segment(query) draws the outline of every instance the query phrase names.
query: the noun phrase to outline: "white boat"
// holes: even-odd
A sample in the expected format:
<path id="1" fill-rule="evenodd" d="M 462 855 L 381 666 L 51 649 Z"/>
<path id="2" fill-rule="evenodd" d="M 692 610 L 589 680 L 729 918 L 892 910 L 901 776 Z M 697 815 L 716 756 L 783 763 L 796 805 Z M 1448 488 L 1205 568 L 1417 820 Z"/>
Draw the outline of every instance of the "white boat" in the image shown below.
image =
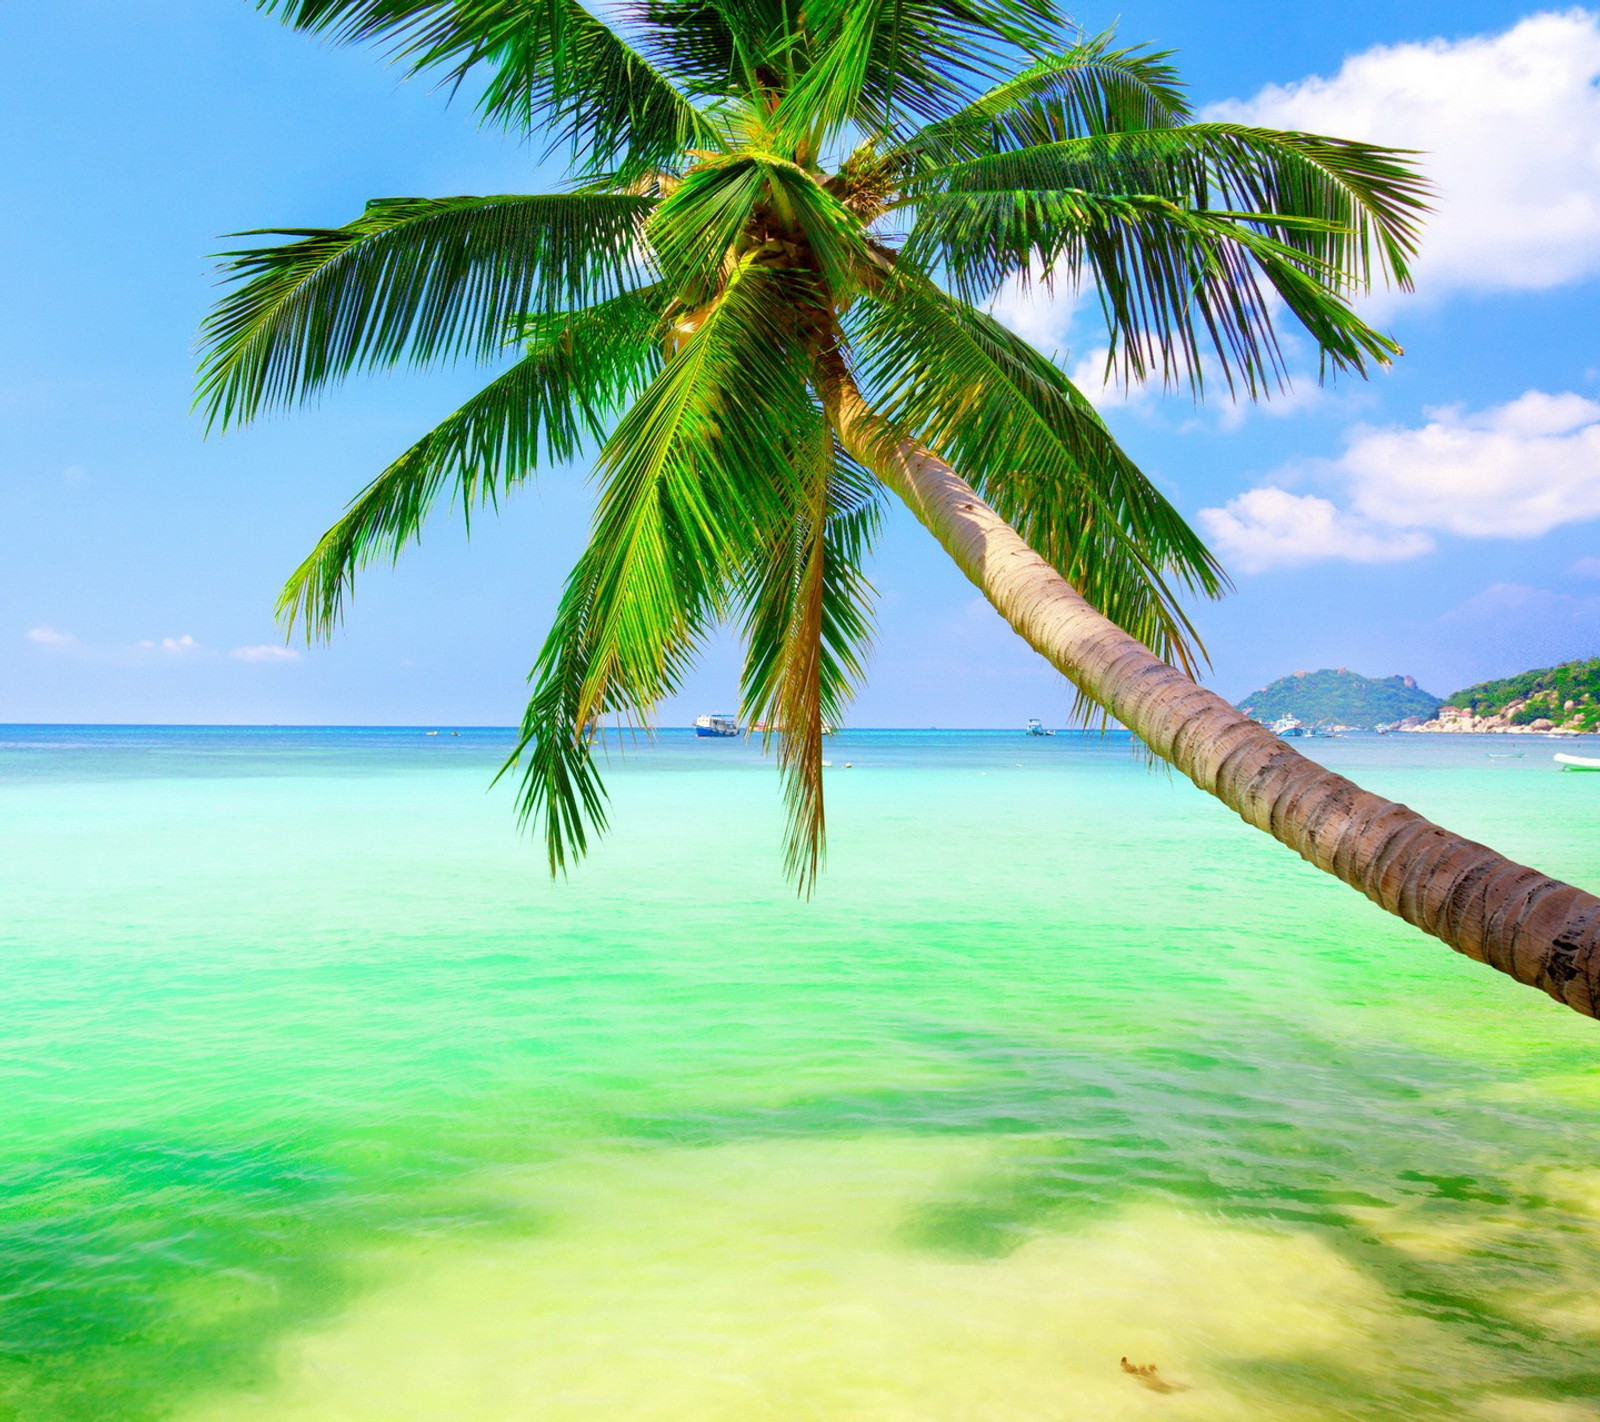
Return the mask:
<path id="1" fill-rule="evenodd" d="M 1026 735 L 1035 737 L 1055 735 L 1053 731 L 1045 729 L 1039 718 L 1029 718 L 1025 730 Z"/>
<path id="2" fill-rule="evenodd" d="M 1600 772 L 1600 758 L 1583 757 L 1562 753 L 1556 753 L 1553 758 L 1566 770 Z"/>
<path id="3" fill-rule="evenodd" d="M 697 737 L 736 737 L 742 732 L 735 715 L 730 713 L 711 713 L 698 717 L 694 723 L 694 729 Z"/>
<path id="4" fill-rule="evenodd" d="M 1300 720 L 1292 716 L 1284 716 L 1272 724 L 1270 728 L 1273 733 L 1283 738 L 1296 738 L 1306 736 L 1310 733 Z"/>

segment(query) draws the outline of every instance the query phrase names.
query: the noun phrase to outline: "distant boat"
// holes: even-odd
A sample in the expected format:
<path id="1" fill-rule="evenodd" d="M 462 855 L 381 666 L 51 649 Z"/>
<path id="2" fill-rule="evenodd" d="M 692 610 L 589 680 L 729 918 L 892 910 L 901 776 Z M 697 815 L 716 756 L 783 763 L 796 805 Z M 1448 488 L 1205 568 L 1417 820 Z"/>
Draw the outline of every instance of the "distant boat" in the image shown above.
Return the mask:
<path id="1" fill-rule="evenodd" d="M 1303 737 L 1311 734 L 1300 720 L 1292 716 L 1284 716 L 1272 724 L 1271 731 L 1282 738 L 1294 738 Z"/>
<path id="2" fill-rule="evenodd" d="M 742 732 L 734 713 L 710 713 L 698 717 L 694 723 L 696 737 L 711 738 L 736 737 Z"/>
<path id="3" fill-rule="evenodd" d="M 1501 759 L 1524 758 L 1526 752 L 1519 752 L 1515 753 L 1486 753 L 1488 759 Z"/>
<path id="4" fill-rule="evenodd" d="M 1574 771 L 1587 771 L 1600 772 L 1600 759 L 1570 755 L 1565 753 L 1556 753 L 1553 758 L 1556 762 L 1560 763 L 1565 770 Z"/>
<path id="5" fill-rule="evenodd" d="M 1053 731 L 1045 729 L 1039 718 L 1029 718 L 1024 733 L 1029 736 L 1050 736 L 1055 735 Z"/>

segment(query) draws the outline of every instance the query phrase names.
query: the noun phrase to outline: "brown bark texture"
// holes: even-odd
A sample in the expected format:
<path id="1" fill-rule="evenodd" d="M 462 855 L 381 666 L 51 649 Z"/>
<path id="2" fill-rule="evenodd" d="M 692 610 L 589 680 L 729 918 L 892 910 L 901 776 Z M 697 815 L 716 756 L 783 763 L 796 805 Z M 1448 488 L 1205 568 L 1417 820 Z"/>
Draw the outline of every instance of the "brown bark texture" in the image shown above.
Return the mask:
<path id="1" fill-rule="evenodd" d="M 1464 954 L 1545 992 L 1583 1015 L 1600 1017 L 1600 898 L 1463 838 L 1315 763 L 1154 653 L 1095 609 L 942 459 L 885 428 L 842 369 L 824 376 L 824 399 L 844 447 L 900 496 L 1016 632 L 1078 687 L 1183 774 L 1259 828 L 1395 914 Z"/>

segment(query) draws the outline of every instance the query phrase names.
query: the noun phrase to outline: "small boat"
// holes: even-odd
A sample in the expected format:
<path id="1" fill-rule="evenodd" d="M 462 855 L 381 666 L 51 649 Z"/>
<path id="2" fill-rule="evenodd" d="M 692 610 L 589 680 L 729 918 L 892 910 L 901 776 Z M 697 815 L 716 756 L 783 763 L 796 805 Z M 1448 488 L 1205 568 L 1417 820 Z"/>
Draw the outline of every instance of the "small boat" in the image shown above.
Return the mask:
<path id="1" fill-rule="evenodd" d="M 1025 730 L 1025 735 L 1036 737 L 1055 735 L 1053 731 L 1045 729 L 1039 718 L 1029 718 Z"/>
<path id="2" fill-rule="evenodd" d="M 1272 732 L 1282 738 L 1296 738 L 1306 736 L 1310 733 L 1300 720 L 1292 716 L 1285 716 L 1274 722 L 1270 728 Z"/>
<path id="3" fill-rule="evenodd" d="M 698 717 L 694 723 L 696 737 L 711 738 L 737 737 L 742 732 L 734 713 L 710 713 Z"/>
<path id="4" fill-rule="evenodd" d="M 1524 758 L 1526 752 L 1518 752 L 1516 753 L 1486 753 L 1488 759 L 1502 759 Z"/>
<path id="5" fill-rule="evenodd" d="M 1587 771 L 1600 772 L 1600 758 L 1584 757 L 1576 756 L 1564 753 L 1556 753 L 1553 758 L 1557 762 L 1561 764 L 1564 770 L 1575 771 Z"/>

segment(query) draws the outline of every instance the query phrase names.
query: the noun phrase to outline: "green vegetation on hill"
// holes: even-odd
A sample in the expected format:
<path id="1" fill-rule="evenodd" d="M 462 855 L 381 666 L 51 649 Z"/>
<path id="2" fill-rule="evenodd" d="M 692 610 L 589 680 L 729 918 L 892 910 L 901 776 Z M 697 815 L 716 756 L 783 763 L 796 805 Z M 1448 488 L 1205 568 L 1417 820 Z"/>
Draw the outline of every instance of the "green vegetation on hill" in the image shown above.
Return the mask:
<path id="1" fill-rule="evenodd" d="M 1297 671 L 1255 692 L 1238 703 L 1244 713 L 1267 723 L 1290 715 L 1310 725 L 1333 724 L 1368 730 L 1414 717 L 1432 718 L 1441 700 L 1420 689 L 1412 677 L 1398 675 L 1380 679 L 1368 678 L 1341 668 L 1311 672 Z"/>
<path id="2" fill-rule="evenodd" d="M 1511 723 L 1525 725 L 1542 718 L 1559 725 L 1572 725 L 1588 731 L 1600 730 L 1600 657 L 1562 663 L 1554 667 L 1531 670 L 1514 677 L 1474 685 L 1449 696 L 1448 703 L 1481 716 L 1509 713 Z"/>

